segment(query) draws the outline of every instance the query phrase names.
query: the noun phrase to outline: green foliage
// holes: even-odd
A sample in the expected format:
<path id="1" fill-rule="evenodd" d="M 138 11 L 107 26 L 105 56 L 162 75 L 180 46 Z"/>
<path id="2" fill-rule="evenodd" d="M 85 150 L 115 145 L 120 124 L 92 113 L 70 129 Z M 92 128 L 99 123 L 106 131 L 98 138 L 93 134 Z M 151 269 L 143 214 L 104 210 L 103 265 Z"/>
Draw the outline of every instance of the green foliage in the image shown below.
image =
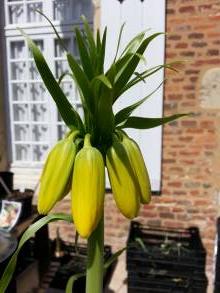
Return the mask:
<path id="1" fill-rule="evenodd" d="M 15 270 L 17 262 L 17 258 L 19 253 L 23 246 L 30 238 L 34 236 L 35 233 L 45 225 L 49 223 L 50 222 L 58 221 L 59 220 L 63 220 L 71 223 L 72 221 L 72 217 L 68 215 L 64 214 L 51 214 L 42 218 L 33 224 L 25 231 L 20 240 L 18 246 L 16 250 L 12 256 L 4 272 L 0 281 L 0 292 L 4 293 L 8 286 L 11 280 Z"/>
<path id="2" fill-rule="evenodd" d="M 120 30 L 115 54 L 113 61 L 109 68 L 104 73 L 104 68 L 106 45 L 107 28 L 106 27 L 102 36 L 98 30 L 95 37 L 84 15 L 82 18 L 83 24 L 83 29 L 75 28 L 74 31 L 79 54 L 79 61 L 69 52 L 68 52 L 62 39 L 51 22 L 46 16 L 39 12 L 49 21 L 57 36 L 60 44 L 66 52 L 67 60 L 71 71 L 62 75 L 57 82 L 50 70 L 41 52 L 30 38 L 22 31 L 22 33 L 26 38 L 30 49 L 32 53 L 38 69 L 45 84 L 52 97 L 57 105 L 59 112 L 67 126 L 71 129 L 77 128 L 80 131 L 82 138 L 87 131 L 91 134 L 94 146 L 98 146 L 102 145 L 104 150 L 112 144 L 112 138 L 116 128 L 128 128 L 132 127 L 141 129 L 145 129 L 158 126 L 183 116 L 184 115 L 176 115 L 164 118 L 130 117 L 133 111 L 139 107 L 155 93 L 162 83 L 150 94 L 127 107 L 114 114 L 113 109 L 113 104 L 127 91 L 140 82 L 144 82 L 151 76 L 164 68 L 175 70 L 175 66 L 178 62 L 168 64 L 158 65 L 140 72 L 136 71 L 140 62 L 145 61 L 144 54 L 149 45 L 155 38 L 159 37 L 163 33 L 157 33 L 146 36 L 146 31 L 140 33 L 131 40 L 119 55 L 120 44 L 125 24 L 123 24 Z M 67 74 L 72 77 L 77 86 L 81 100 L 84 113 L 84 121 L 82 121 L 78 114 L 65 96 L 59 84 Z"/>

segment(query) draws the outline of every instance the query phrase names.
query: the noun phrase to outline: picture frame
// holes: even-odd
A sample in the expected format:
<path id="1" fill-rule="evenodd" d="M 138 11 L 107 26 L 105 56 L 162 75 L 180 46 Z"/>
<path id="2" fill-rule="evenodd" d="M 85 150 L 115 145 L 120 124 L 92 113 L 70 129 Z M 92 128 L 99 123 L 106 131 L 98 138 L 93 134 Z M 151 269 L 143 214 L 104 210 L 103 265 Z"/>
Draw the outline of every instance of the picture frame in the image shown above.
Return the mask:
<path id="1" fill-rule="evenodd" d="M 0 214 L 0 231 L 10 232 L 17 223 L 20 217 L 22 208 L 22 203 L 14 201 L 2 200 L 2 206 Z"/>

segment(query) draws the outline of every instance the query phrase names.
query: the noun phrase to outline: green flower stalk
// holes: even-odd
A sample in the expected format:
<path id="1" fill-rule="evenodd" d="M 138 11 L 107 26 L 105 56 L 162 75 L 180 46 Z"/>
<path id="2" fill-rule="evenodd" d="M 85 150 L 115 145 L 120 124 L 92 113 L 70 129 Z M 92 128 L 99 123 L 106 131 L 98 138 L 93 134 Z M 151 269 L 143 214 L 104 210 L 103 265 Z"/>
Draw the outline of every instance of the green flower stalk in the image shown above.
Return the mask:
<path id="1" fill-rule="evenodd" d="M 41 214 L 48 214 L 55 204 L 60 201 L 70 190 L 71 194 L 73 223 L 76 230 L 81 236 L 88 239 L 88 256 L 86 293 L 102 293 L 103 266 L 104 224 L 103 220 L 104 208 L 105 166 L 107 167 L 114 198 L 117 206 L 124 216 L 131 219 L 137 216 L 141 204 L 149 204 L 151 196 L 150 183 L 148 172 L 138 145 L 135 141 L 128 137 L 124 128 L 147 129 L 161 125 L 182 117 L 187 114 L 177 114 L 172 116 L 160 118 L 137 117 L 132 115 L 133 111 L 143 104 L 156 90 L 149 95 L 141 98 L 135 103 L 115 113 L 113 109 L 114 103 L 127 91 L 134 86 L 142 82 L 163 68 L 174 70 L 175 63 L 158 65 L 140 72 L 136 72 L 138 65 L 144 58 L 144 54 L 149 45 L 155 38 L 159 37 L 161 33 L 146 36 L 145 32 L 140 33 L 132 39 L 120 54 L 118 53 L 123 27 L 121 29 L 115 56 L 110 67 L 104 72 L 107 28 L 101 36 L 99 31 L 94 35 L 86 19 L 82 17 L 84 26 L 82 30 L 75 27 L 75 36 L 79 54 L 79 62 L 70 52 L 66 51 L 66 55 L 70 70 L 69 74 L 72 78 L 78 89 L 83 109 L 83 118 L 80 117 L 65 95 L 60 85 L 63 76 L 57 81 L 48 66 L 41 52 L 34 42 L 21 30 L 33 55 L 36 65 L 45 85 L 56 104 L 58 110 L 70 133 L 53 148 L 48 157 L 41 178 L 38 202 L 38 209 Z M 61 38 L 53 26 L 61 46 L 66 50 Z"/>

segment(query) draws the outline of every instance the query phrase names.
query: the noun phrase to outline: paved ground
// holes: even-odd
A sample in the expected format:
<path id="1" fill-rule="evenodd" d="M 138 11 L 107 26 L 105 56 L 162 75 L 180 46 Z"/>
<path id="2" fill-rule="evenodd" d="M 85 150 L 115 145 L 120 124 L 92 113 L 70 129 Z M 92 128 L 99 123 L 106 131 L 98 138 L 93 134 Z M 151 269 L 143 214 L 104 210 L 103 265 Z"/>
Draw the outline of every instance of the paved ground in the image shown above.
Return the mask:
<path id="1" fill-rule="evenodd" d="M 119 257 L 117 265 L 112 276 L 111 282 L 110 282 L 108 290 L 105 291 L 105 293 L 127 293 L 127 274 L 125 266 L 125 253 L 124 253 Z"/>

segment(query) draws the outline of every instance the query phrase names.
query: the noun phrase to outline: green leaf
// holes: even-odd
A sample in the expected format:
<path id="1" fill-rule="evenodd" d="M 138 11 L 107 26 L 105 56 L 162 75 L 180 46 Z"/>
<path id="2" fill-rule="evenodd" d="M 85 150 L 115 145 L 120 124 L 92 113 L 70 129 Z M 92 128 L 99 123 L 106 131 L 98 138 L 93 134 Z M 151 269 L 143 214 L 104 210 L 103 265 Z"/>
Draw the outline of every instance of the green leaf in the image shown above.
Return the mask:
<path id="1" fill-rule="evenodd" d="M 76 41 L 78 48 L 80 56 L 81 63 L 84 71 L 87 76 L 87 77 L 89 80 L 93 78 L 94 74 L 91 60 L 88 52 L 86 46 L 85 41 L 82 36 L 78 28 L 75 28 L 76 37 Z"/>
<path id="2" fill-rule="evenodd" d="M 73 286 L 75 281 L 82 277 L 83 277 L 87 274 L 85 273 L 79 273 L 77 274 L 76 274 L 72 276 L 69 278 L 66 286 L 65 293 L 74 293 Z"/>
<path id="3" fill-rule="evenodd" d="M 107 31 L 107 27 L 105 27 L 105 28 L 102 39 L 101 46 L 100 50 L 98 51 L 97 62 L 97 69 L 96 74 L 102 74 L 104 71 L 104 61 L 105 57 L 106 41 Z"/>
<path id="4" fill-rule="evenodd" d="M 127 247 L 125 247 L 119 250 L 110 257 L 104 264 L 104 269 L 107 270 L 110 265 L 127 249 Z"/>
<path id="5" fill-rule="evenodd" d="M 157 88 L 148 95 L 135 103 L 129 106 L 124 108 L 117 113 L 116 112 L 115 119 L 115 125 L 117 125 L 121 123 L 129 117 L 136 108 L 137 108 L 153 95 L 162 85 L 165 82 L 163 81 Z"/>
<path id="6" fill-rule="evenodd" d="M 148 129 L 152 128 L 168 123 L 185 116 L 189 115 L 190 114 L 176 114 L 171 116 L 159 118 L 153 118 L 137 117 L 133 116 L 128 118 L 125 122 L 121 124 L 118 128 L 127 128 L 144 129 Z"/>
<path id="7" fill-rule="evenodd" d="M 77 128 L 81 130 L 83 133 L 83 124 L 79 115 L 74 109 L 72 105 L 71 105 L 54 77 L 47 64 L 41 52 L 34 42 L 20 29 L 20 30 L 22 34 L 26 39 L 29 47 L 32 52 L 37 68 L 46 87 L 54 100 L 56 104 L 60 114 L 66 124 L 70 129 Z"/>
<path id="8" fill-rule="evenodd" d="M 87 38 L 89 46 L 90 55 L 91 59 L 93 62 L 93 67 L 96 63 L 97 54 L 96 45 L 94 39 L 92 30 L 91 29 L 85 16 L 81 16 L 82 21 L 83 21 L 85 33 L 86 33 Z"/>
<path id="9" fill-rule="evenodd" d="M 88 109 L 92 112 L 94 111 L 94 107 L 92 93 L 90 87 L 89 81 L 87 77 L 84 72 L 78 64 L 75 59 L 71 54 L 67 54 L 67 59 L 70 67 L 72 71 L 76 82 L 83 95 L 86 104 Z"/>
<path id="10" fill-rule="evenodd" d="M 166 68 L 175 71 L 177 71 L 175 67 L 172 66 L 178 63 L 176 62 L 172 62 L 172 63 L 160 65 L 155 66 L 144 71 L 140 73 L 134 73 L 136 76 L 127 83 L 121 90 L 120 92 L 119 90 L 118 96 L 122 95 L 125 92 L 130 88 L 137 84 L 138 83 L 144 80 L 157 72 L 163 68 Z"/>
<path id="11" fill-rule="evenodd" d="M 101 48 L 101 42 L 100 33 L 99 29 L 97 29 L 96 38 L 96 45 L 98 52 Z"/>
<path id="12" fill-rule="evenodd" d="M 96 118 L 97 135 L 101 137 L 101 142 L 102 140 L 103 144 L 107 144 L 111 140 L 114 127 L 114 116 L 112 106 L 112 101 L 111 94 L 108 92 L 111 90 L 107 89 L 106 90 L 100 97 L 98 101 L 97 113 Z"/>
<path id="13" fill-rule="evenodd" d="M 143 40 L 145 36 L 147 30 L 141 32 L 137 35 L 127 44 L 125 48 L 121 54 L 121 56 L 122 56 L 128 53 L 134 53 L 137 49 Z"/>
<path id="14" fill-rule="evenodd" d="M 58 80 L 58 84 L 60 85 L 63 80 L 66 76 L 70 76 L 73 80 L 73 75 L 67 72 L 65 72 L 62 74 L 61 75 Z"/>
<path id="15" fill-rule="evenodd" d="M 85 271 L 84 273 L 79 273 L 74 275 L 69 278 L 66 286 L 65 293 L 70 293 L 74 292 L 73 287 L 75 281 L 82 277 L 86 276 L 86 275 Z M 115 262 L 115 261 L 127 248 L 126 246 L 115 253 L 105 262 L 104 266 L 104 270 L 107 270 L 111 264 Z"/>
<path id="16" fill-rule="evenodd" d="M 139 47 L 132 57 L 123 69 L 116 81 L 115 86 L 115 91 L 116 97 L 115 95 L 114 99 L 115 101 L 118 97 L 121 90 L 127 83 L 133 74 L 140 60 L 140 55 L 141 57 L 144 53 L 146 49 L 153 39 L 162 34 L 163 33 L 156 33 L 152 35 L 144 39 L 144 40 Z"/>
<path id="17" fill-rule="evenodd" d="M 129 62 L 132 58 L 132 57 L 136 55 L 139 59 L 138 54 L 134 53 L 127 53 L 127 54 L 119 59 L 114 63 L 112 63 L 112 64 L 108 70 L 106 74 L 107 78 L 108 77 L 112 84 L 114 84 L 118 79 L 121 74 L 126 67 Z"/>
<path id="18" fill-rule="evenodd" d="M 148 250 L 142 238 L 136 237 L 135 238 L 135 242 L 137 242 L 140 246 L 144 252 L 148 252 Z"/>
<path id="19" fill-rule="evenodd" d="M 65 45 L 64 41 L 63 40 L 60 36 L 55 27 L 48 17 L 41 11 L 37 9 L 35 11 L 42 15 L 50 24 L 54 31 L 56 35 L 61 46 L 62 48 L 63 46 L 63 49 L 67 52 L 68 50 Z"/>
<path id="20" fill-rule="evenodd" d="M 50 214 L 42 218 L 33 224 L 25 231 L 20 240 L 18 246 L 16 250 L 12 256 L 4 272 L 0 281 L 0 292 L 5 292 L 11 280 L 16 267 L 17 259 L 19 253 L 24 244 L 32 237 L 33 237 L 36 232 L 45 225 L 49 223 L 49 222 L 53 222 L 59 220 L 63 220 L 71 223 L 72 221 L 72 216 L 64 214 L 58 213 L 60 214 Z"/>
<path id="21" fill-rule="evenodd" d="M 91 85 L 92 87 L 94 83 L 98 81 L 99 81 L 107 87 L 107 88 L 112 89 L 112 87 L 111 83 L 107 77 L 103 74 L 102 74 L 98 76 L 97 76 L 92 80 Z"/>
<path id="22" fill-rule="evenodd" d="M 123 31 L 125 24 L 126 23 L 123 23 L 120 29 L 118 40 L 117 45 L 115 56 L 113 62 L 114 64 L 115 62 L 116 61 L 119 49 L 122 36 Z"/>

